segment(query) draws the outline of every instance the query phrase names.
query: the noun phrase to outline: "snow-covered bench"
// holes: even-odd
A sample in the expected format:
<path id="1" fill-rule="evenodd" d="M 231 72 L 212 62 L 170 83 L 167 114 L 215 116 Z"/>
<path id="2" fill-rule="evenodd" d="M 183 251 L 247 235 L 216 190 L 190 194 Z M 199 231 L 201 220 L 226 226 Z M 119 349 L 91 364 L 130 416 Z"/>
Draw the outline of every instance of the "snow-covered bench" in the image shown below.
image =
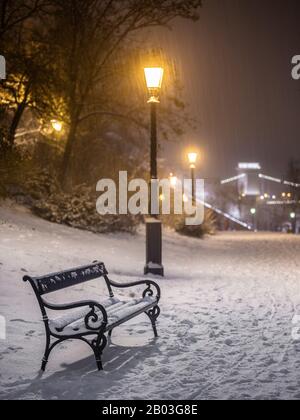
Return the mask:
<path id="1" fill-rule="evenodd" d="M 35 293 L 41 310 L 46 331 L 46 348 L 41 370 L 45 370 L 51 351 L 59 344 L 66 340 L 77 339 L 83 341 L 91 347 L 95 355 L 98 369 L 103 370 L 101 359 L 102 353 L 107 343 L 106 332 L 110 337 L 114 328 L 143 313 L 147 314 L 151 321 L 155 337 L 157 337 L 156 321 L 160 313 L 160 309 L 158 305 L 160 298 L 160 288 L 154 281 L 147 280 L 123 284 L 116 283 L 108 278 L 108 273 L 103 263 L 97 262 L 90 265 L 40 277 L 34 277 L 24 276 L 23 281 L 29 281 Z M 84 301 L 62 305 L 53 304 L 46 301 L 43 296 L 50 293 L 86 282 L 99 278 L 104 278 L 110 297 L 100 302 L 96 301 Z M 127 288 L 142 285 L 146 287 L 141 298 L 126 301 L 116 298 L 113 292 L 113 288 Z M 46 310 L 63 312 L 62 316 L 49 318 Z M 152 288 L 156 289 L 156 296 L 155 296 Z"/>

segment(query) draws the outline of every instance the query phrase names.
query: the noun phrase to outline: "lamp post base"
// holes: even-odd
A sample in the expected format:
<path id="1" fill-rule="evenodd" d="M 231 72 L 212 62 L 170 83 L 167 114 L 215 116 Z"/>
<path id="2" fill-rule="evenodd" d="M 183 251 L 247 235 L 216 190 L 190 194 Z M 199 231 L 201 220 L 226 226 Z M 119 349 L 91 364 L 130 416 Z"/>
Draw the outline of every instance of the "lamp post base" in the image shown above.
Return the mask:
<path id="1" fill-rule="evenodd" d="M 162 264 L 162 222 L 154 218 L 148 218 L 146 221 L 146 265 L 144 271 L 144 275 L 151 274 L 164 277 L 164 268 Z"/>

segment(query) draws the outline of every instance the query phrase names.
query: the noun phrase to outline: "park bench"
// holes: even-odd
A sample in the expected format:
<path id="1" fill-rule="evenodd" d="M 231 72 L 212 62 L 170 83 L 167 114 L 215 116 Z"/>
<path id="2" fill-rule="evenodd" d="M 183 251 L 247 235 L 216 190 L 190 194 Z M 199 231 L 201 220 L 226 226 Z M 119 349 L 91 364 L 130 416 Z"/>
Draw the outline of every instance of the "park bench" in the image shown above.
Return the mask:
<path id="1" fill-rule="evenodd" d="M 131 283 L 116 283 L 108 278 L 108 273 L 103 263 L 97 262 L 90 265 L 40 277 L 24 276 L 23 281 L 29 281 L 36 295 L 42 314 L 46 332 L 46 348 L 41 368 L 44 372 L 51 352 L 58 345 L 66 340 L 75 339 L 83 341 L 90 346 L 94 353 L 98 369 L 103 370 L 101 356 L 107 344 L 106 334 L 110 337 L 114 329 L 118 326 L 143 313 L 149 317 L 152 325 L 155 337 L 157 336 L 156 322 L 161 310 L 158 305 L 160 298 L 160 288 L 156 283 L 150 280 L 144 280 Z M 44 295 L 99 278 L 104 279 L 108 290 L 109 297 L 99 301 L 83 301 L 57 305 L 44 300 Z M 137 286 L 146 286 L 141 298 L 126 300 L 119 299 L 114 296 L 113 289 L 124 289 Z M 63 315 L 49 317 L 47 309 L 53 314 L 57 311 Z M 155 297 L 153 287 L 156 291 Z"/>

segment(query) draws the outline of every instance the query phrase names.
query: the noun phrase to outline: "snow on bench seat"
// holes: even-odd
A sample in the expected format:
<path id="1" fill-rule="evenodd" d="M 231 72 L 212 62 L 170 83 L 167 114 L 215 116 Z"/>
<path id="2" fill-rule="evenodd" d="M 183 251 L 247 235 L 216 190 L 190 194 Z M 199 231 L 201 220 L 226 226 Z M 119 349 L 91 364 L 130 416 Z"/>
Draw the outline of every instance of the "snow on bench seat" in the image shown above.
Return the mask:
<path id="1" fill-rule="evenodd" d="M 144 310 L 147 310 L 151 306 L 156 303 L 156 299 L 147 295 L 145 298 L 133 299 L 129 301 L 122 301 L 116 298 L 111 298 L 100 303 L 106 310 L 108 317 L 108 323 L 106 329 L 107 331 L 124 319 Z M 61 334 L 66 335 L 72 335 L 86 332 L 87 330 L 85 324 L 85 317 L 90 313 L 90 308 L 84 308 L 54 319 L 49 319 L 49 326 L 52 332 L 57 335 Z M 98 317 L 98 321 L 95 323 L 95 327 L 100 326 L 103 319 L 101 312 L 98 310 L 96 313 Z"/>

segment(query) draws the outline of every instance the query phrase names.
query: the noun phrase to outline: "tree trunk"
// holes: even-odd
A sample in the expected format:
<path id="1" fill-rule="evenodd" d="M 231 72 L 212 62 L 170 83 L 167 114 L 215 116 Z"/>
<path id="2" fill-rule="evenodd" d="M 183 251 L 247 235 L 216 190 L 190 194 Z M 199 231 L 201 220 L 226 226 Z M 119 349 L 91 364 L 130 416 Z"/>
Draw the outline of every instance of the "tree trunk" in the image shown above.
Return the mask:
<path id="1" fill-rule="evenodd" d="M 21 119 L 26 108 L 26 101 L 24 101 L 20 104 L 19 104 L 15 113 L 8 132 L 7 143 L 6 147 L 8 151 L 12 150 L 14 145 L 16 132 L 20 123 Z"/>
<path id="2" fill-rule="evenodd" d="M 76 138 L 78 125 L 78 118 L 79 117 L 75 116 L 71 118 L 71 119 L 69 132 L 62 162 L 61 171 L 61 183 L 62 187 L 66 190 L 68 186 L 68 178 L 70 174 L 70 166 L 72 159 L 73 150 Z"/>

